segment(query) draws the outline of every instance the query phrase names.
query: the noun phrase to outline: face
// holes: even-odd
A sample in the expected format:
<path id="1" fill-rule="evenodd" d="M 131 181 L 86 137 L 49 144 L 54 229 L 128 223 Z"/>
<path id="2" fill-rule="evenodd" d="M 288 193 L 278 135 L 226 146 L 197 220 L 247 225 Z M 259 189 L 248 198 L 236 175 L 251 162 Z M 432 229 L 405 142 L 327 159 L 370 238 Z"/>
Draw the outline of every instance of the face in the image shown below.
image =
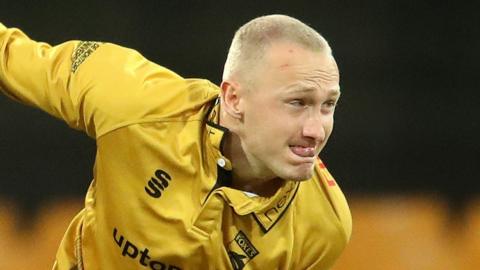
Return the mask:
<path id="1" fill-rule="evenodd" d="M 243 117 L 241 126 L 238 131 L 243 150 L 252 169 L 259 178 L 270 179 L 278 177 L 291 180 L 305 180 L 311 178 L 316 157 L 324 147 L 333 129 L 335 107 L 340 95 L 338 69 L 332 56 L 324 52 L 313 52 L 293 43 L 281 42 L 270 46 L 267 50 L 265 58 L 258 68 L 254 82 L 248 91 L 243 91 L 238 105 Z"/>

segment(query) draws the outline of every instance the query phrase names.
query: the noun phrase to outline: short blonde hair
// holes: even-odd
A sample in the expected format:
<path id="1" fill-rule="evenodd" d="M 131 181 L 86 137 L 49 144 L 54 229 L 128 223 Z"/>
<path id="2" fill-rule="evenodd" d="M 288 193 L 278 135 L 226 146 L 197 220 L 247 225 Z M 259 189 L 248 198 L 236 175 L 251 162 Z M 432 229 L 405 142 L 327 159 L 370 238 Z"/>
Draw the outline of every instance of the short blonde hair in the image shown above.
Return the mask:
<path id="1" fill-rule="evenodd" d="M 253 19 L 242 26 L 237 30 L 232 41 L 224 67 L 223 80 L 230 79 L 234 77 L 239 80 L 250 80 L 245 76 L 248 71 L 252 71 L 257 64 L 261 62 L 269 45 L 276 41 L 286 41 L 293 42 L 313 51 L 325 51 L 331 55 L 331 49 L 327 42 L 319 33 L 309 26 L 297 19 L 284 15 L 268 15 Z"/>

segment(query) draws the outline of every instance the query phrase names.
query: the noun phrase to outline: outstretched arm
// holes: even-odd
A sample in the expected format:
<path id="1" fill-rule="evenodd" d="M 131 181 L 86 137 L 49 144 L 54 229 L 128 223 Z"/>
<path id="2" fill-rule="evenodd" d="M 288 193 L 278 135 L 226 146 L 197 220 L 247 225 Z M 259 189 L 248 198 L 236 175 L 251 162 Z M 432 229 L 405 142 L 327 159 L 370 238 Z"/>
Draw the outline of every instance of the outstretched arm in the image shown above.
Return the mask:
<path id="1" fill-rule="evenodd" d="M 17 29 L 7 29 L 4 25 L 0 23 L 0 90 L 8 96 L 19 102 L 39 108 L 54 116 L 65 120 L 69 126 L 79 129 L 84 129 L 78 120 L 78 116 L 75 111 L 75 100 L 79 95 L 78 90 L 72 87 L 72 81 L 73 53 L 79 44 L 79 41 L 72 41 L 53 47 L 48 44 L 31 40 L 24 33 Z"/>
<path id="2" fill-rule="evenodd" d="M 71 41 L 55 46 L 32 40 L 19 29 L 7 28 L 0 23 L 0 90 L 10 97 L 22 103 L 36 107 L 56 117 L 64 120 L 70 127 L 86 131 L 89 136 L 96 138 L 116 128 L 133 123 L 140 119 L 170 117 L 177 109 L 178 102 L 188 101 L 191 92 L 177 91 L 188 87 L 184 79 L 169 70 L 150 62 L 136 51 L 109 43 Z"/>

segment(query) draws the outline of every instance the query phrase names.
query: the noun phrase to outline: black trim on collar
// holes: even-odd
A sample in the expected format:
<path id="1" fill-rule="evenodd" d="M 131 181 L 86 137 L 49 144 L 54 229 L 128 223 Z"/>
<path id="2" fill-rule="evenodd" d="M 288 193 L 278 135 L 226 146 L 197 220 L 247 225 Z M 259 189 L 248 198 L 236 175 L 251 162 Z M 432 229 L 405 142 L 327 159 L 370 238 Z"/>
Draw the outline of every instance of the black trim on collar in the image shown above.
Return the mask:
<path id="1" fill-rule="evenodd" d="M 209 106 L 210 106 L 207 111 L 204 117 L 206 117 L 203 119 L 206 119 L 205 122 L 209 122 L 210 115 L 211 113 L 215 107 L 219 102 L 219 98 L 218 97 L 215 99 L 211 100 Z"/>
<path id="2" fill-rule="evenodd" d="M 283 216 L 291 204 L 294 200 L 301 183 L 300 182 L 297 186 L 291 199 L 280 214 L 276 217 L 275 221 L 266 228 L 262 222 L 261 222 L 256 213 L 252 213 L 252 215 L 254 219 L 257 223 L 261 229 L 264 233 L 268 233 L 276 224 Z"/>
<path id="3" fill-rule="evenodd" d="M 225 127 L 211 121 L 207 121 L 207 124 L 217 129 L 221 130 L 225 132 L 229 132 L 229 129 Z"/>
<path id="4" fill-rule="evenodd" d="M 210 196 L 214 191 L 215 190 L 221 187 L 227 187 L 231 186 L 232 180 L 232 171 L 227 170 L 217 165 L 217 178 L 215 183 L 207 195 L 202 205 L 207 201 Z"/>
<path id="5" fill-rule="evenodd" d="M 224 154 L 223 153 L 224 145 L 226 136 L 228 136 L 230 131 L 229 130 L 229 129 L 218 124 L 214 123 L 210 121 L 207 121 L 207 125 L 208 125 L 214 128 L 222 131 L 223 133 L 223 135 L 221 139 L 219 147 L 220 153 Z M 212 132 L 211 130 L 210 132 Z"/>

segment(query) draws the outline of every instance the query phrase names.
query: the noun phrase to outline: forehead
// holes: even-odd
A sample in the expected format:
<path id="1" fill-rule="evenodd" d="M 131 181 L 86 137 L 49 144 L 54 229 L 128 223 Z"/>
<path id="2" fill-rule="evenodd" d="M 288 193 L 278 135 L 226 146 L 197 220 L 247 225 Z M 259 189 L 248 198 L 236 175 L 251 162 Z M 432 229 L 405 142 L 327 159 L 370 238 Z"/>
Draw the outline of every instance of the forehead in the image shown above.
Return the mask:
<path id="1" fill-rule="evenodd" d="M 320 51 L 314 51 L 307 49 L 301 45 L 290 42 L 276 42 L 267 48 L 262 67 L 259 72 L 258 76 L 259 82 L 264 84 L 264 88 L 286 89 L 298 88 L 306 90 L 312 90 L 319 89 L 331 92 L 339 92 L 340 88 L 339 83 L 339 72 L 335 60 L 328 50 Z"/>

